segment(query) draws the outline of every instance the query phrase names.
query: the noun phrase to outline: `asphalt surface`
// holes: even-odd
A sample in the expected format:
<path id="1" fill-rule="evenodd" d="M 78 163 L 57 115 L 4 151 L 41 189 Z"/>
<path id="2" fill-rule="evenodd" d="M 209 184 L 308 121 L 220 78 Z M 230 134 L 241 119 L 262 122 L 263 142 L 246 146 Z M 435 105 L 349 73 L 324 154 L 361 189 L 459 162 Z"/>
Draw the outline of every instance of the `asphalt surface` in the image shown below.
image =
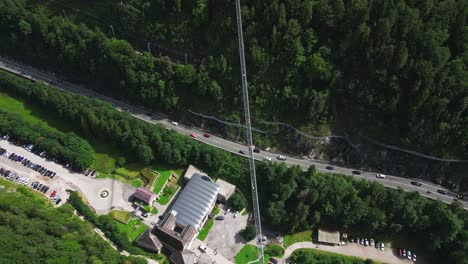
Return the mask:
<path id="1" fill-rule="evenodd" d="M 97 93 L 87 89 L 84 86 L 76 85 L 61 79 L 52 73 L 47 73 L 40 70 L 0 56 L 0 68 L 26 78 L 49 83 L 56 83 L 55 85 L 62 90 L 87 96 L 105 101 L 111 104 L 119 111 L 124 111 L 141 120 L 154 124 L 160 124 L 179 133 L 189 136 L 193 134 L 196 140 L 238 155 L 245 156 L 238 152 L 242 150 L 248 153 L 248 147 L 244 145 L 226 140 L 213 135 L 209 137 L 204 136 L 205 132 L 192 127 L 188 127 L 181 124 L 174 125 L 167 117 L 160 114 L 152 113 L 145 109 L 128 104 Z M 261 150 L 261 153 L 254 153 L 255 160 L 264 160 L 266 156 L 273 162 L 285 162 L 287 166 L 295 165 L 299 165 L 305 170 L 313 164 L 318 171 L 335 173 L 347 175 L 371 181 L 377 181 L 387 187 L 394 188 L 401 188 L 407 191 L 417 191 L 423 196 L 433 199 L 439 200 L 449 204 L 453 202 L 456 194 L 438 185 L 418 179 L 410 179 L 387 175 L 385 179 L 378 179 L 375 172 L 360 171 L 360 176 L 352 173 L 356 169 L 334 166 L 332 170 L 325 168 L 330 165 L 309 160 L 289 157 L 284 161 L 277 160 L 278 154 Z M 465 197 L 465 200 L 459 200 L 462 204 L 464 209 L 468 209 L 468 202 Z M 420 182 L 422 186 L 415 186 L 410 183 L 414 180 Z M 437 192 L 439 189 L 447 191 L 445 195 Z"/>

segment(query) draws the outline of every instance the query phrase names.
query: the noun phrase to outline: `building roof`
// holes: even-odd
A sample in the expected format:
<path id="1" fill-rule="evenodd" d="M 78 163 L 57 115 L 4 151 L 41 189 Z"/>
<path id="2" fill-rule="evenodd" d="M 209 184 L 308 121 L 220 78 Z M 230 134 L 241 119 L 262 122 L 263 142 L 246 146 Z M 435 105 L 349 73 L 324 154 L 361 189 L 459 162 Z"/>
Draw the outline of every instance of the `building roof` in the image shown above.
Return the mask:
<path id="1" fill-rule="evenodd" d="M 340 244 L 340 232 L 338 231 L 334 231 L 326 230 L 322 228 L 318 228 L 318 242 L 326 243 L 331 244 Z"/>
<path id="2" fill-rule="evenodd" d="M 152 201 L 155 197 L 155 194 L 151 191 L 147 189 L 144 187 L 139 187 L 135 192 L 134 196 L 139 199 L 148 203 L 148 204 L 152 202 Z"/>
<path id="3" fill-rule="evenodd" d="M 171 254 L 169 260 L 171 263 L 176 264 L 191 264 L 195 263 L 196 259 L 196 256 L 194 252 L 187 250 L 183 250 L 185 251 L 177 251 Z"/>
<path id="4" fill-rule="evenodd" d="M 171 229 L 172 231 L 175 227 L 176 223 L 176 213 L 175 215 L 172 211 L 171 213 L 167 214 L 163 219 L 160 224 L 161 228 Z"/>
<path id="5" fill-rule="evenodd" d="M 186 245 L 192 241 L 197 233 L 194 227 L 190 226 L 186 226 L 180 233 L 172 229 L 168 229 L 161 226 L 156 226 L 154 232 L 161 242 L 161 243 L 175 251 L 181 251 L 185 249 Z"/>
<path id="6" fill-rule="evenodd" d="M 195 174 L 188 183 L 179 196 L 170 210 L 177 212 L 176 219 L 176 224 L 185 226 L 191 225 L 198 231 L 201 227 L 201 223 L 205 217 L 209 214 L 216 200 L 218 192 L 220 188 L 216 183 L 212 182 L 209 177 Z"/>
<path id="7" fill-rule="evenodd" d="M 190 164 L 185 172 L 184 176 L 184 180 L 187 181 L 191 179 L 191 178 L 194 174 L 198 174 L 204 176 L 209 176 L 206 173 L 200 170 L 194 166 Z"/>
<path id="8" fill-rule="evenodd" d="M 162 248 L 162 244 L 161 243 L 157 237 L 151 233 L 150 229 L 148 229 L 140 235 L 135 241 L 138 245 L 148 250 L 156 252 L 160 252 Z"/>
<path id="9" fill-rule="evenodd" d="M 220 186 L 219 194 L 223 196 L 227 199 L 235 192 L 236 186 L 228 182 L 221 179 L 217 179 L 216 183 Z"/>

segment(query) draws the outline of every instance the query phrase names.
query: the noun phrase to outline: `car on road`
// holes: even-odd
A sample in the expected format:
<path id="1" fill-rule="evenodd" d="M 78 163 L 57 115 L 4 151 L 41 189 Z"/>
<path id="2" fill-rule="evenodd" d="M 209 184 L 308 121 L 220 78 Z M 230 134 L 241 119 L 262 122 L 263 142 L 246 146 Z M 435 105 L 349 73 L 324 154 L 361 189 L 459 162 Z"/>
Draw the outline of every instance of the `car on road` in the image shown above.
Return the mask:
<path id="1" fill-rule="evenodd" d="M 271 259 L 270 257 L 269 262 L 274 264 L 278 264 L 278 261 L 276 259 L 272 258 Z"/>
<path id="2" fill-rule="evenodd" d="M 265 156 L 264 156 L 263 159 L 269 161 L 273 160 L 269 157 Z"/>
<path id="3" fill-rule="evenodd" d="M 239 150 L 239 153 L 243 155 L 247 154 L 246 153 L 245 151 L 241 150 Z"/>
<path id="4" fill-rule="evenodd" d="M 355 170 L 351 172 L 353 173 L 351 174 L 360 175 L 361 173 L 361 171 Z"/>
<path id="5" fill-rule="evenodd" d="M 147 116 L 152 116 L 152 113 L 148 113 L 150 112 L 146 113 Z"/>
<path id="6" fill-rule="evenodd" d="M 54 81 L 53 81 L 48 82 L 52 85 L 56 85 L 58 84 Z"/>
<path id="7" fill-rule="evenodd" d="M 215 220 L 219 220 L 220 221 L 224 220 L 224 216 L 217 216 L 216 215 Z"/>
<path id="8" fill-rule="evenodd" d="M 440 189 L 437 190 L 438 193 L 446 195 L 448 192 L 444 190 Z"/>
<path id="9" fill-rule="evenodd" d="M 326 166 L 326 169 L 329 170 L 334 170 L 334 167 L 332 166 Z"/>
<path id="10" fill-rule="evenodd" d="M 382 174 L 376 174 L 376 177 L 380 179 L 382 179 L 386 178 L 386 175 Z"/>
<path id="11" fill-rule="evenodd" d="M 422 183 L 415 181 L 411 181 L 411 184 L 417 186 L 421 186 L 422 184 Z"/>
<path id="12" fill-rule="evenodd" d="M 171 124 L 175 126 L 178 126 L 178 123 L 174 121 L 172 121 Z"/>
<path id="13" fill-rule="evenodd" d="M 189 135 L 191 136 L 189 137 L 196 138 L 197 138 L 197 135 L 193 133 Z"/>
<path id="14" fill-rule="evenodd" d="M 206 132 L 203 136 L 207 138 L 210 138 L 211 136 L 211 135 L 207 133 Z"/>
<path id="15" fill-rule="evenodd" d="M 261 149 L 256 148 L 253 150 L 253 152 L 258 153 L 262 152 L 259 150 Z"/>
<path id="16" fill-rule="evenodd" d="M 287 159 L 284 155 L 280 155 L 276 157 L 278 158 L 276 159 L 283 161 L 285 161 Z"/>

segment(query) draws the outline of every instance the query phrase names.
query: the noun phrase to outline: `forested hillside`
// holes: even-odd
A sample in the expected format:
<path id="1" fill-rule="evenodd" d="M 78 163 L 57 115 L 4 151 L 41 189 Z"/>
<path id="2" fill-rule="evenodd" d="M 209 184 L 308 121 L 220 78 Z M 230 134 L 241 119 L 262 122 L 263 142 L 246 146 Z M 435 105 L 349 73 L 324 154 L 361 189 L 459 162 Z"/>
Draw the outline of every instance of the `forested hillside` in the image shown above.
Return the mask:
<path id="1" fill-rule="evenodd" d="M 40 198 L 26 187 L 15 185 L 0 179 L 0 185 L 4 187 L 0 191 L 0 263 L 120 263 L 124 264 L 137 263 L 147 263 L 146 259 L 122 256 L 94 232 L 92 225 L 81 220 L 73 214 L 73 208 L 68 204 L 56 209 L 52 207 L 44 198 Z"/>
<path id="2" fill-rule="evenodd" d="M 464 0 L 422 1 L 385 0 L 381 1 L 361 0 L 350 1 L 336 0 L 279 0 L 267 1 L 243 1 L 242 7 L 251 95 L 255 120 L 277 120 L 292 124 L 306 131 L 317 134 L 348 131 L 359 133 L 390 143 L 441 157 L 468 158 L 468 96 L 467 53 L 468 33 L 465 26 L 468 7 Z M 160 43 L 202 58 L 200 68 L 176 66 L 176 76 L 172 79 L 166 76 L 157 82 L 145 74 L 134 72 L 136 79 L 144 79 L 150 85 L 125 83 L 120 89 L 121 93 L 148 96 L 164 92 L 164 96 L 173 110 L 190 108 L 236 121 L 242 118 L 242 105 L 238 64 L 235 11 L 233 0 L 207 1 L 128 0 L 117 4 L 106 1 L 26 1 L 32 9 L 45 4 L 48 15 L 60 15 L 65 8 L 70 18 L 93 25 L 100 25 L 105 32 L 109 32 L 108 24 L 113 24 L 118 37 L 130 39 L 136 45 L 146 46 L 147 42 Z M 8 21 L 9 29 L 8 37 L 29 38 L 21 34 L 21 25 L 32 24 L 32 35 L 37 22 L 28 18 L 19 25 L 20 19 L 17 15 L 13 21 Z M 95 52 L 71 59 L 66 55 L 60 61 L 75 64 L 78 58 L 95 59 Z M 164 109 L 166 105 L 159 100 L 140 100 L 152 108 Z M 82 35 L 72 31 L 63 36 L 57 45 Z M 159 67 L 150 67 L 146 64 L 135 68 L 147 67 L 158 74 L 166 70 Z M 52 30 L 47 39 L 61 36 L 65 31 Z M 122 60 L 116 63 L 122 67 L 133 67 L 135 62 L 126 63 Z M 75 51 L 61 47 L 58 51 L 68 53 Z M 169 100 L 173 91 L 180 100 Z M 71 6 L 78 7 L 81 13 L 66 8 Z M 124 51 L 113 45 L 114 52 Z M 137 59 L 148 63 L 148 57 Z"/>
<path id="3" fill-rule="evenodd" d="M 377 234 L 389 236 L 391 241 L 397 235 L 414 244 L 418 244 L 433 257 L 452 263 L 463 263 L 468 257 L 468 212 L 461 207 L 459 202 L 448 205 L 422 197 L 416 192 L 411 193 L 398 189 L 386 188 L 378 183 L 351 178 L 346 176 L 318 173 L 313 166 L 304 172 L 299 166 L 287 167 L 284 163 L 258 162 L 256 165 L 259 199 L 265 223 L 286 233 L 313 229 L 318 226 L 324 226 L 372 235 Z M 0 89 L 16 98 L 30 101 L 48 113 L 67 122 L 86 139 L 97 138 L 122 150 L 122 154 L 131 162 L 136 160 L 147 163 L 161 163 L 185 166 L 192 164 L 206 172 L 213 178 L 222 178 L 236 185 L 250 201 L 250 182 L 247 159 L 202 143 L 158 125 L 152 125 L 132 117 L 128 113 L 116 111 L 111 105 L 79 95 L 64 93 L 54 87 L 32 82 L 0 71 Z M 82 213 L 99 226 L 106 223 L 106 218 L 100 219 L 89 213 Z M 74 202 L 78 210 L 85 212 L 81 203 Z M 121 247 L 127 244 L 116 235 L 112 238 L 122 242 Z"/>

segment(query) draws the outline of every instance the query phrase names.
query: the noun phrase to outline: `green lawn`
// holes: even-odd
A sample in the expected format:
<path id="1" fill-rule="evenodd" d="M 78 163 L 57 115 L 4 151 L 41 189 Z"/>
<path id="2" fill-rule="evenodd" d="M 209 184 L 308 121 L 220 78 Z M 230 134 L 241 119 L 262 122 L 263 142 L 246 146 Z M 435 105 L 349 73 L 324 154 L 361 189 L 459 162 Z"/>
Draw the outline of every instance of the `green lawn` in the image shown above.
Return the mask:
<path id="1" fill-rule="evenodd" d="M 312 232 L 311 230 L 307 230 L 305 231 L 293 234 L 287 235 L 285 236 L 284 241 L 284 242 L 286 246 L 287 247 L 297 242 L 308 241 L 312 241 Z"/>
<path id="2" fill-rule="evenodd" d="M 271 245 L 267 245 L 264 249 L 264 253 L 269 255 L 273 257 L 279 257 L 279 258 L 283 257 L 285 249 L 280 245 L 278 244 L 269 244 Z"/>
<path id="3" fill-rule="evenodd" d="M 214 223 L 214 219 L 213 218 L 209 218 L 211 219 L 208 219 L 204 226 L 200 231 L 197 237 L 199 239 L 203 241 L 205 240 Z"/>
<path id="4" fill-rule="evenodd" d="M 142 233 L 147 229 L 147 226 L 138 219 L 132 219 L 128 224 L 124 224 L 117 221 L 117 225 L 119 230 L 125 232 L 128 237 L 132 242 Z"/>
<path id="5" fill-rule="evenodd" d="M 113 210 L 108 214 L 116 220 L 122 223 L 126 223 L 130 220 L 131 216 L 131 213 L 126 211 L 120 210 Z"/>
<path id="6" fill-rule="evenodd" d="M 154 193 L 158 194 L 169 178 L 172 172 L 173 172 L 179 176 L 181 176 L 183 172 L 183 169 L 175 169 L 169 166 L 163 165 L 155 165 L 150 167 L 153 170 L 158 172 L 159 176 L 156 182 L 155 186 L 153 190 Z"/>
<path id="7" fill-rule="evenodd" d="M 166 186 L 163 191 L 161 195 L 157 201 L 159 203 L 162 205 L 166 205 L 170 200 L 174 194 L 175 194 L 177 190 L 169 186 Z"/>
<path id="8" fill-rule="evenodd" d="M 258 254 L 257 247 L 252 245 L 245 245 L 238 253 L 235 257 L 235 263 L 238 264 L 245 264 L 258 258 Z M 264 263 L 268 263 L 270 257 L 266 254 L 264 254 Z M 258 260 L 257 262 L 253 262 L 257 264 L 258 264 Z"/>

